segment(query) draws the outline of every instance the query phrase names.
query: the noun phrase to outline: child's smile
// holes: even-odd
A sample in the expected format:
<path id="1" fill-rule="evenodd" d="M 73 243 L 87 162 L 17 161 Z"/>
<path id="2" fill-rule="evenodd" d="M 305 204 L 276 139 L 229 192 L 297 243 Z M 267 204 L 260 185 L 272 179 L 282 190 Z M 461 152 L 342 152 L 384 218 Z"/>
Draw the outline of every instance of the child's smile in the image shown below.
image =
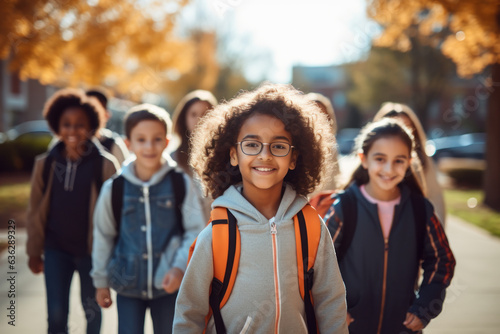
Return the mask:
<path id="1" fill-rule="evenodd" d="M 272 190 L 280 194 L 283 181 L 289 169 L 295 168 L 296 153 L 293 151 L 291 134 L 285 130 L 285 126 L 281 121 L 274 117 L 267 115 L 257 113 L 246 120 L 243 124 L 238 135 L 237 142 L 231 149 L 230 157 L 232 166 L 238 165 L 242 176 L 244 193 L 265 190 Z"/>
<path id="2" fill-rule="evenodd" d="M 361 155 L 363 167 L 368 170 L 369 180 L 367 186 L 367 190 L 370 195 L 380 200 L 391 200 L 395 192 L 398 193 L 398 189 L 397 185 L 403 180 L 409 167 L 410 163 L 409 148 L 405 145 L 403 141 L 396 137 L 379 138 L 374 142 L 367 155 Z"/>
<path id="3" fill-rule="evenodd" d="M 143 177 L 146 181 L 154 172 L 160 168 L 161 164 L 162 154 L 168 143 L 165 129 L 160 122 L 152 120 L 145 120 L 138 123 L 131 131 L 130 138 L 126 140 L 126 143 L 129 148 L 136 156 L 136 171 L 142 180 Z"/>
<path id="4" fill-rule="evenodd" d="M 85 112 L 80 108 L 71 107 L 65 110 L 62 114 L 59 123 L 59 132 L 58 134 L 60 138 L 64 143 L 67 149 L 80 154 L 77 149 L 83 150 L 81 146 L 91 135 L 91 128 L 89 119 Z"/>

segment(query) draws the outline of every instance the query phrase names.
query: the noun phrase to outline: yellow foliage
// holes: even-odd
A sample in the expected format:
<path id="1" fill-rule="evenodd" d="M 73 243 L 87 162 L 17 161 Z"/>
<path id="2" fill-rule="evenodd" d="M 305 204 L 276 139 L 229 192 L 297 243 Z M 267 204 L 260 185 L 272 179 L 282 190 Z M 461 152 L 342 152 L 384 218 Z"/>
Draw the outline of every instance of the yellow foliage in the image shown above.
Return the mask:
<path id="1" fill-rule="evenodd" d="M 0 26 L 0 58 L 9 59 L 11 71 L 19 71 L 21 78 L 37 78 L 44 84 L 69 85 L 116 85 L 121 92 L 139 94 L 145 91 L 160 91 L 161 84 L 154 84 L 164 77 L 167 71 L 174 69 L 182 74 L 190 71 L 193 63 L 194 55 L 192 41 L 175 38 L 173 31 L 178 13 L 187 2 L 186 0 L 148 0 L 142 1 L 126 0 L 122 1 L 102 0 L 89 1 L 85 0 L 11 0 L 2 2 Z M 173 3 L 177 6 L 175 12 L 171 10 Z"/>
<path id="2" fill-rule="evenodd" d="M 488 65 L 500 62 L 500 22 L 496 21 L 500 10 L 500 0 L 462 0 L 458 2 L 453 0 L 415 0 L 411 1 L 393 0 L 371 0 L 368 11 L 369 15 L 382 25 L 385 29 L 381 36 L 374 43 L 379 46 L 392 47 L 402 51 L 407 51 L 411 46 L 409 39 L 410 35 L 416 31 L 412 28 L 417 26 L 419 35 L 425 36 L 430 45 L 437 45 L 436 39 L 442 40 L 442 53 L 456 62 L 458 73 L 462 76 L 468 76 L 480 72 Z M 449 33 L 443 39 L 442 32 L 449 28 Z"/>

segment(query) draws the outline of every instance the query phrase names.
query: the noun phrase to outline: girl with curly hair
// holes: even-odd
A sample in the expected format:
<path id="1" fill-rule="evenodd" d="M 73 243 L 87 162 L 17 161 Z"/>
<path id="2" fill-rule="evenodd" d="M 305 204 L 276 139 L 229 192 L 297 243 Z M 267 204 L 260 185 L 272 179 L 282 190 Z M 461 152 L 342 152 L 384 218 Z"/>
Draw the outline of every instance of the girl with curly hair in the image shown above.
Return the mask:
<path id="1" fill-rule="evenodd" d="M 333 137 L 329 122 L 317 106 L 300 92 L 289 85 L 265 84 L 253 91 L 242 93 L 231 101 L 217 106 L 205 116 L 195 130 L 192 140 L 191 164 L 200 177 L 205 188 L 214 198 L 213 208 L 226 208 L 235 219 L 239 230 L 240 251 L 237 275 L 232 291 L 220 313 L 226 332 L 267 333 L 273 331 L 301 333 L 308 333 L 304 302 L 299 291 L 297 254 L 293 217 L 307 205 L 307 197 L 324 179 L 324 175 L 331 175 L 329 162 L 332 155 Z M 213 221 L 199 234 L 179 292 L 174 323 L 174 331 L 216 333 L 216 326 L 209 300 L 211 286 L 214 275 L 212 236 Z M 326 226 L 318 219 L 320 235 L 314 266 L 314 283 L 311 290 L 317 327 L 323 333 L 347 333 L 345 291 L 336 261 L 333 246 Z"/>
<path id="2" fill-rule="evenodd" d="M 46 102 L 43 114 L 54 134 L 59 137 L 59 141 L 47 152 L 37 157 L 33 169 L 29 207 L 27 217 L 27 242 L 28 266 L 34 274 L 44 273 L 45 278 L 49 333 L 68 333 L 68 320 L 71 284 L 74 272 L 78 271 L 80 279 L 81 301 L 87 320 L 87 334 L 99 333 L 101 324 L 101 311 L 95 300 L 95 290 L 90 276 L 93 235 L 93 212 L 102 183 L 113 175 L 119 168 L 118 161 L 100 145 L 95 135 L 103 123 L 103 111 L 100 104 L 87 96 L 80 89 L 60 89 Z"/>

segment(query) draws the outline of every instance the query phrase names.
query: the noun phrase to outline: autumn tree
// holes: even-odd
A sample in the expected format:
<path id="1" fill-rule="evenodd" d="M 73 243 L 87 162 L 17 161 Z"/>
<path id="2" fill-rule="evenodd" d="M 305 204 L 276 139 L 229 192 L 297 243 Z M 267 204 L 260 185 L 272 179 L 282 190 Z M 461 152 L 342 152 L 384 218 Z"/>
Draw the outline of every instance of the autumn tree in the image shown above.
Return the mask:
<path id="1" fill-rule="evenodd" d="M 416 32 L 410 28 L 416 26 L 420 35 L 427 36 L 427 42 L 440 50 L 446 56 L 452 59 L 456 64 L 459 75 L 466 77 L 479 73 L 488 71 L 489 75 L 485 82 L 486 90 L 478 86 L 475 94 L 477 99 L 489 98 L 486 126 L 487 137 L 486 154 L 487 163 L 484 186 L 485 196 L 484 203 L 500 212 L 500 150 L 498 146 L 500 139 L 500 2 L 496 0 L 423 0 L 413 1 L 391 0 L 369 0 L 368 14 L 385 28 L 382 34 L 375 43 L 380 46 L 395 48 L 401 51 L 411 51 L 411 39 Z"/>
<path id="2" fill-rule="evenodd" d="M 144 91 L 158 91 L 161 87 L 160 83 L 171 78 L 171 70 L 175 69 L 176 73 L 184 73 L 190 70 L 194 53 L 192 42 L 175 38 L 174 31 L 177 15 L 188 0 L 170 0 L 166 1 L 154 0 L 137 1 L 129 0 L 122 1 L 100 0 L 2 0 L 0 27 L 0 57 L 9 61 L 11 71 L 17 71 L 22 79 L 30 78 L 37 79 L 43 84 L 74 85 L 82 84 L 111 86 L 133 98 L 138 98 Z"/>

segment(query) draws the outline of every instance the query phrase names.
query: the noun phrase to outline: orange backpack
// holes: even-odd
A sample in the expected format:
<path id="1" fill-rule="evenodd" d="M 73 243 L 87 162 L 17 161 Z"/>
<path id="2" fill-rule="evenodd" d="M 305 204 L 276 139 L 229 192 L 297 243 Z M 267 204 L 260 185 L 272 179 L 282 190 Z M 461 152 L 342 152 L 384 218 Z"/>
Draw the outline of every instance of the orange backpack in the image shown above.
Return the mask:
<path id="1" fill-rule="evenodd" d="M 225 327 L 220 311 L 226 303 L 231 293 L 236 278 L 240 255 L 240 236 L 236 219 L 227 208 L 217 207 L 211 213 L 213 258 L 214 264 L 214 276 L 211 287 L 211 291 L 209 299 L 210 311 L 205 320 L 206 325 L 213 314 L 217 334 L 226 333 Z M 294 222 L 299 285 L 299 290 L 305 306 L 308 333 L 318 333 L 311 292 L 314 272 L 314 264 L 321 234 L 321 222 L 318 214 L 313 207 L 307 205 L 293 217 Z M 188 265 L 196 244 L 196 239 L 190 247 Z"/>

